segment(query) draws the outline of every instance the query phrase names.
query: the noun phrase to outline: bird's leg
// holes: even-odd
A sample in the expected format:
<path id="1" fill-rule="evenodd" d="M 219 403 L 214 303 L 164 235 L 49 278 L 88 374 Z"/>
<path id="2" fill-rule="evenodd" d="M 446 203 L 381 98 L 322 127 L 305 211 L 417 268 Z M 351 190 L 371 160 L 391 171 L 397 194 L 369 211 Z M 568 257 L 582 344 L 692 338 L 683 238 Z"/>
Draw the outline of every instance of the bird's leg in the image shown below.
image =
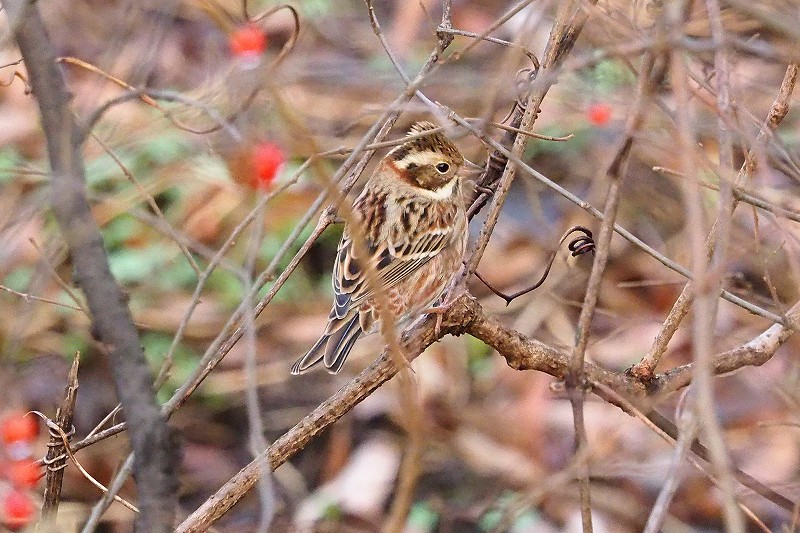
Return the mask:
<path id="1" fill-rule="evenodd" d="M 437 341 L 441 336 L 441 328 L 443 320 L 443 314 L 447 311 L 448 307 L 443 304 L 439 305 L 430 307 L 424 310 L 424 314 L 436 314 L 436 320 L 434 332 Z"/>
<path id="2" fill-rule="evenodd" d="M 450 285 L 439 299 L 433 306 L 429 307 L 422 312 L 425 314 L 436 314 L 436 322 L 434 332 L 437 339 L 441 338 L 441 328 L 443 320 L 443 316 L 455 302 L 458 297 L 463 293 L 463 288 L 458 292 L 453 285 Z"/>

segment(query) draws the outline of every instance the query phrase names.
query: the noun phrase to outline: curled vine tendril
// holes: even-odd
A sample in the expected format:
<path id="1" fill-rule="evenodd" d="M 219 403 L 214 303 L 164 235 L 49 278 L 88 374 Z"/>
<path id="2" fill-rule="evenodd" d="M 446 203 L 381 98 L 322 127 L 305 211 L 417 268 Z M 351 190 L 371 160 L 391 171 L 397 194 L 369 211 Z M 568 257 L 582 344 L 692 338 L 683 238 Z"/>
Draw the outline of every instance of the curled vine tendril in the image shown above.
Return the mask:
<path id="1" fill-rule="evenodd" d="M 590 252 L 595 254 L 595 244 L 591 230 L 582 226 L 575 226 L 566 231 L 559 241 L 559 247 L 573 233 L 581 233 L 578 237 L 573 238 L 569 243 L 567 247 L 573 258 Z M 507 306 L 516 298 L 535 290 L 543 284 L 548 276 L 557 255 L 557 250 L 550 253 L 550 255 L 544 272 L 538 281 L 529 287 L 508 295 L 495 288 L 476 271 L 475 276 L 496 295 L 504 300 Z"/>

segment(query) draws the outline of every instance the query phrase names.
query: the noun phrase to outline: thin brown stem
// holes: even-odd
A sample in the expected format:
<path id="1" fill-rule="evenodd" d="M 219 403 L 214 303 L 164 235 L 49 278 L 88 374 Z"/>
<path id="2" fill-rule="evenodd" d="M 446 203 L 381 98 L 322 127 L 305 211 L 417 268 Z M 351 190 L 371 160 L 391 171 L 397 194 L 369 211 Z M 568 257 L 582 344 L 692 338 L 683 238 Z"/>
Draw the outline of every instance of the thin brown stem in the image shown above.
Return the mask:
<path id="1" fill-rule="evenodd" d="M 755 144 L 747 153 L 745 161 L 734 180 L 734 190 L 741 188 L 746 178 L 754 176 L 756 161 L 756 154 L 761 150 L 788 112 L 789 104 L 798 74 L 798 63 L 792 63 L 787 67 L 777 96 L 756 138 Z M 686 315 L 694 299 L 693 283 L 687 283 L 667 316 L 653 344 L 643 359 L 630 370 L 632 374 L 637 376 L 644 380 L 650 379 L 661 357 L 666 351 L 669 342 Z M 713 250 L 715 239 L 715 231 L 712 227 L 712 231 L 706 241 L 706 248 Z"/>
<path id="2" fill-rule="evenodd" d="M 59 435 L 51 435 L 45 462 L 47 466 L 47 470 L 39 530 L 47 531 L 52 529 L 57 515 L 66 460 L 66 451 L 64 443 Z M 55 424 L 66 434 L 72 433 L 73 429 L 72 422 L 78 390 L 78 369 L 80 362 L 80 354 L 76 351 L 68 376 L 65 397 L 56 413 Z"/>
<path id="3" fill-rule="evenodd" d="M 176 528 L 177 533 L 199 532 L 213 524 L 250 490 L 257 483 L 259 469 L 258 462 L 268 459 L 273 470 L 304 448 L 308 442 L 340 418 L 398 372 L 388 352 L 384 352 L 380 357 L 346 385 L 273 443 L 264 454 L 245 467 Z M 560 380 L 565 379 L 570 370 L 570 354 L 529 338 L 505 326 L 496 318 L 485 313 L 480 305 L 467 294 L 458 298 L 442 315 L 441 333 L 458 335 L 466 332 L 484 342 L 498 352 L 511 368 L 518 370 L 534 370 L 546 373 Z M 587 381 L 595 388 L 601 385 L 614 391 L 615 396 L 602 395 L 605 400 L 629 412 L 629 405 L 638 405 L 645 411 L 650 411 L 650 405 L 683 388 L 690 382 L 693 369 L 691 364 L 656 377 L 646 388 L 638 379 L 586 362 L 584 368 Z M 794 331 L 776 324 L 752 341 L 732 350 L 715 355 L 712 359 L 715 374 L 730 372 L 748 365 L 759 365 L 769 360 Z M 405 353 L 411 361 L 438 338 L 434 333 L 436 317 L 428 317 L 404 335 L 402 341 Z M 791 513 L 795 503 L 737 471 L 736 479 Z M 800 305 L 789 312 L 792 317 L 800 313 Z"/>
<path id="4" fill-rule="evenodd" d="M 687 215 L 687 229 L 691 245 L 693 278 L 695 282 L 695 304 L 696 310 L 692 324 L 693 352 L 696 371 L 692 385 L 694 391 L 698 418 L 709 440 L 715 474 L 720 483 L 723 494 L 725 524 L 729 531 L 744 533 L 743 518 L 736 504 L 730 470 L 730 462 L 714 406 L 711 361 L 717 313 L 718 296 L 721 285 L 721 277 L 712 273 L 715 250 L 707 245 L 709 240 L 703 236 L 705 223 L 699 185 L 685 182 L 684 199 Z M 696 143 L 689 101 L 686 67 L 683 58 L 673 53 L 671 64 L 671 76 L 678 101 L 677 112 L 677 123 L 679 145 L 684 174 L 694 176 L 696 171 L 695 149 Z M 718 218 L 716 235 L 723 236 L 722 228 L 729 223 Z M 728 242 L 712 243 L 724 249 Z"/>

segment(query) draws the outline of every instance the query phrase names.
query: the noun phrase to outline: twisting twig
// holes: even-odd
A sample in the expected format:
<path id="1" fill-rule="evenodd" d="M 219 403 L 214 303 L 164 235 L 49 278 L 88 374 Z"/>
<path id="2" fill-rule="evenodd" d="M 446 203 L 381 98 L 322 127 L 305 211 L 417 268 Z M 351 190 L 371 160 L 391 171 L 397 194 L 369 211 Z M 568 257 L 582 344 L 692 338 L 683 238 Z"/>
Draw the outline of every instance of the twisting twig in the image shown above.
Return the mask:
<path id="1" fill-rule="evenodd" d="M 57 514 L 64 472 L 63 468 L 66 464 L 66 451 L 64 442 L 59 434 L 54 434 L 51 430 L 51 436 L 48 446 L 48 451 L 44 461 L 47 466 L 47 470 L 43 500 L 40 527 L 50 528 Z M 72 422 L 78 388 L 78 371 L 80 360 L 80 353 L 76 351 L 68 376 L 65 397 L 57 411 L 55 423 L 65 434 L 72 433 Z"/>
<path id="2" fill-rule="evenodd" d="M 593 255 L 595 251 L 595 245 L 592 236 L 592 232 L 588 229 L 582 226 L 575 226 L 566 231 L 559 241 L 559 247 L 572 233 L 579 232 L 583 234 L 573 239 L 568 245 L 568 249 L 571 253 L 572 258 L 591 252 Z M 481 276 L 477 270 L 475 272 L 476 277 L 497 296 L 505 300 L 507 306 L 515 299 L 536 289 L 542 285 L 547 278 L 558 252 L 558 248 L 555 251 L 551 252 L 544 271 L 539 280 L 532 285 L 526 288 L 511 294 L 507 295 L 495 288 Z"/>
<path id="3" fill-rule="evenodd" d="M 51 437 L 61 441 L 61 448 L 65 453 L 55 458 L 53 463 L 63 461 L 68 457 L 82 475 L 93 485 L 106 494 L 110 494 L 108 489 L 87 471 L 74 455 L 69 445 L 69 440 L 74 432 L 74 428 L 71 428 L 69 432 L 65 432 L 57 423 L 46 417 L 43 413 L 36 411 L 31 411 L 44 420 L 50 432 Z M 113 495 L 113 499 L 132 511 L 136 513 L 140 512 L 137 507 L 116 495 Z M 61 472 L 66 465 L 55 466 L 44 460 L 49 470 Z"/>

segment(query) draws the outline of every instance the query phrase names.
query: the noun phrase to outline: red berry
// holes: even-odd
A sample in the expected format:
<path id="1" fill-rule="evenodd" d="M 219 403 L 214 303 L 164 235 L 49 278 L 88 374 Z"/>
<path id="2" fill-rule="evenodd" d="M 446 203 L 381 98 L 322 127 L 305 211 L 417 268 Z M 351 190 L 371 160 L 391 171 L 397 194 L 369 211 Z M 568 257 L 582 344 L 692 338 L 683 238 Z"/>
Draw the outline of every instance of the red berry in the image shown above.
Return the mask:
<path id="1" fill-rule="evenodd" d="M 231 52 L 234 56 L 248 58 L 257 56 L 263 53 L 267 46 L 267 37 L 263 30 L 255 24 L 247 23 L 235 29 L 229 36 L 229 45 Z"/>
<path id="2" fill-rule="evenodd" d="M 267 189 L 271 185 L 275 178 L 278 171 L 285 161 L 285 157 L 283 152 L 278 146 L 271 142 L 265 141 L 255 145 L 252 154 L 252 166 L 253 174 L 251 178 L 251 184 L 254 188 L 261 189 Z"/>
<path id="3" fill-rule="evenodd" d="M 10 529 L 15 530 L 23 528 L 31 522 L 35 511 L 34 504 L 30 497 L 26 494 L 17 490 L 13 490 L 5 495 L 2 504 L 2 509 L 3 525 Z"/>
<path id="4" fill-rule="evenodd" d="M 23 460 L 11 461 L 5 464 L 2 469 L 4 476 L 15 486 L 21 488 L 31 488 L 36 485 L 41 476 L 40 469 L 32 459 L 24 459 Z"/>
<path id="5" fill-rule="evenodd" d="M 3 443 L 8 444 L 19 442 L 28 442 L 34 440 L 38 433 L 38 426 L 35 420 L 21 412 L 16 412 L 7 414 L 0 424 L 0 437 Z"/>
<path id="6" fill-rule="evenodd" d="M 590 124 L 594 126 L 605 126 L 610 121 L 612 113 L 611 107 L 605 103 L 592 103 L 587 110 L 587 118 Z"/>

